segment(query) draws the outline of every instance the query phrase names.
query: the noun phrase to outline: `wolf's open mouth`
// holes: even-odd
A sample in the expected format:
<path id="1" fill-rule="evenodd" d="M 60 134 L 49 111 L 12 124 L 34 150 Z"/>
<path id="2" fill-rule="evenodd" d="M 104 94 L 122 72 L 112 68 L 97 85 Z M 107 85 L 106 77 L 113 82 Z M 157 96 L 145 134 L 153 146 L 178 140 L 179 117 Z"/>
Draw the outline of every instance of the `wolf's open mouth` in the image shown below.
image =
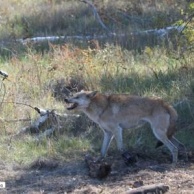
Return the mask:
<path id="1" fill-rule="evenodd" d="M 70 104 L 67 108 L 67 110 L 71 110 L 77 107 L 79 105 L 76 103 L 70 103 Z"/>

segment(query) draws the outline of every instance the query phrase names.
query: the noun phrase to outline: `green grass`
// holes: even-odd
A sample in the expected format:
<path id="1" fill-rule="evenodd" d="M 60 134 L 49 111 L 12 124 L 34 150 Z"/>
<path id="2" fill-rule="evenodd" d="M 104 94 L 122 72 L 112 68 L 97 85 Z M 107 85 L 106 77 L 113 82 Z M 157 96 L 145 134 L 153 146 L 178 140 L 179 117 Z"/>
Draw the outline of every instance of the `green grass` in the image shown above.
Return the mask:
<path id="1" fill-rule="evenodd" d="M 46 138 L 40 141 L 37 141 L 36 137 L 26 136 L 21 138 L 23 139 L 8 139 L 8 137 L 5 139 L 1 138 L 0 154 L 1 158 L 4 162 L 12 163 L 17 163 L 23 165 L 27 165 L 41 157 L 59 159 L 63 161 L 75 160 L 80 158 L 86 151 L 90 149 L 90 145 L 88 140 L 86 139 L 81 138 L 77 137 L 68 137 L 64 135 L 60 138 L 56 140 L 57 139 L 50 138 L 52 139 L 46 139 Z"/>
<path id="2" fill-rule="evenodd" d="M 71 46 L 63 48 L 56 46 L 53 51 L 42 56 L 38 53 L 30 51 L 23 57 L 15 57 L 0 64 L 1 68 L 10 74 L 9 80 L 4 81 L 6 87 L 5 102 L 2 107 L 1 114 L 2 119 L 10 120 L 14 119 L 27 118 L 33 119 L 38 116 L 36 112 L 28 107 L 15 104 L 6 104 L 6 101 L 24 102 L 33 106 L 56 109 L 62 112 L 65 111 L 63 103 L 58 101 L 52 96 L 52 92 L 48 87 L 51 80 L 57 80 L 61 78 L 67 79 L 72 76 L 84 79 L 88 89 L 97 89 L 102 92 L 129 93 L 144 96 L 158 96 L 173 104 L 179 113 L 179 131 L 177 134 L 180 140 L 187 145 L 189 149 L 194 149 L 194 144 L 188 138 L 193 128 L 193 81 L 194 72 L 192 64 L 194 59 L 190 56 L 190 62 L 186 67 L 179 61 L 174 59 L 166 53 L 164 48 L 153 50 L 153 57 L 150 59 L 146 52 L 135 56 L 131 51 L 123 50 L 118 46 L 108 45 L 103 49 L 99 50 L 95 54 L 89 50 L 84 50 Z M 82 156 L 82 154 L 88 151 L 93 152 L 99 152 L 102 135 L 102 131 L 94 126 L 91 129 L 86 117 L 82 118 L 82 125 L 73 123 L 67 126 L 65 124 L 63 135 L 57 138 L 45 139 L 41 142 L 35 142 L 36 136 L 26 135 L 21 140 L 17 139 L 12 139 L 11 144 L 4 140 L 1 143 L 0 155 L 3 160 L 16 162 L 25 164 L 42 156 L 60 158 L 66 160 Z M 149 139 L 156 141 L 150 130 L 146 127 L 133 132 L 126 132 L 125 144 L 129 146 L 143 146 L 148 149 L 153 150 L 153 144 Z M 0 130 L 3 138 L 8 139 L 24 126 L 30 124 L 18 122 L 16 123 L 8 122 L 1 126 Z M 50 69 L 57 64 L 56 69 L 50 71 Z M 186 103 L 180 103 L 184 98 Z M 76 133 L 77 130 L 81 132 Z"/>

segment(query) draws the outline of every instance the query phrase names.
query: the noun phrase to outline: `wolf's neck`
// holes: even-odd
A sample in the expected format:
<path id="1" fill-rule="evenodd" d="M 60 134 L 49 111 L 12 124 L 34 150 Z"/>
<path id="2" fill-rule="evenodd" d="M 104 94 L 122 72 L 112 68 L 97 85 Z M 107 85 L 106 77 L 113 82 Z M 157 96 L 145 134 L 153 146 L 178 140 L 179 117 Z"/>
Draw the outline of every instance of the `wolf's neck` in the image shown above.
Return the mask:
<path id="1" fill-rule="evenodd" d="M 96 98 L 92 99 L 92 100 L 88 107 L 84 110 L 83 111 L 87 116 L 95 122 L 98 123 L 98 121 L 101 116 L 106 108 L 108 104 L 107 97 L 105 96 L 97 96 Z"/>

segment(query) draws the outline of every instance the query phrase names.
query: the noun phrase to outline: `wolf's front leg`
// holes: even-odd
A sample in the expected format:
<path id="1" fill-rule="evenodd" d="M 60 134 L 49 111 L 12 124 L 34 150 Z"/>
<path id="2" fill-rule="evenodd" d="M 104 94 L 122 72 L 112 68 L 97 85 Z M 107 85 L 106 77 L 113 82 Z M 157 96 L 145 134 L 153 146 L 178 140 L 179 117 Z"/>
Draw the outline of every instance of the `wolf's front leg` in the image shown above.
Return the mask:
<path id="1" fill-rule="evenodd" d="M 113 136 L 112 132 L 105 130 L 103 130 L 104 134 L 103 145 L 102 143 L 101 152 L 101 156 L 104 157 L 105 157 L 110 144 L 113 138 Z"/>
<path id="2" fill-rule="evenodd" d="M 121 152 L 125 151 L 124 150 L 123 141 L 123 135 L 122 134 L 123 130 L 119 125 L 118 127 L 114 129 L 114 134 L 116 141 L 118 150 Z"/>

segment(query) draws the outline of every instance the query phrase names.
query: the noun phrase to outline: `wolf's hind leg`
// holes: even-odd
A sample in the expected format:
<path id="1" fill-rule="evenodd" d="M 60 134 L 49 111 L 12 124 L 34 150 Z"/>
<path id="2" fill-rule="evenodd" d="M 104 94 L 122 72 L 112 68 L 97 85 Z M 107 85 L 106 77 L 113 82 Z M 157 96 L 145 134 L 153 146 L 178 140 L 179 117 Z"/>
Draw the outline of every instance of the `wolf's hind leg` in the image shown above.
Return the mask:
<path id="1" fill-rule="evenodd" d="M 173 143 L 167 136 L 167 132 L 169 127 L 170 117 L 168 114 L 158 114 L 158 112 L 156 112 L 156 114 L 149 120 L 148 121 L 150 122 L 151 126 L 152 129 L 154 134 L 158 140 L 162 142 L 170 151 L 172 155 L 173 159 L 173 163 L 175 163 L 176 165 L 178 158 L 178 148 Z"/>
<path id="2" fill-rule="evenodd" d="M 177 148 L 184 149 L 186 150 L 185 146 L 183 145 L 185 144 L 183 144 L 173 136 L 170 138 L 170 140 Z"/>
<path id="3" fill-rule="evenodd" d="M 186 161 L 188 161 L 187 149 L 186 148 L 184 144 L 183 144 L 173 136 L 170 138 L 170 140 L 178 149 L 180 154 L 182 154 L 182 152 L 185 156 Z"/>
<path id="4" fill-rule="evenodd" d="M 165 130 L 158 129 L 156 130 L 157 129 L 153 130 L 154 132 L 154 134 L 158 140 L 160 140 L 170 151 L 172 155 L 173 159 L 173 163 L 175 163 L 176 165 L 178 158 L 178 148 L 174 145 L 172 141 L 170 141 L 166 135 L 166 134 Z"/>

